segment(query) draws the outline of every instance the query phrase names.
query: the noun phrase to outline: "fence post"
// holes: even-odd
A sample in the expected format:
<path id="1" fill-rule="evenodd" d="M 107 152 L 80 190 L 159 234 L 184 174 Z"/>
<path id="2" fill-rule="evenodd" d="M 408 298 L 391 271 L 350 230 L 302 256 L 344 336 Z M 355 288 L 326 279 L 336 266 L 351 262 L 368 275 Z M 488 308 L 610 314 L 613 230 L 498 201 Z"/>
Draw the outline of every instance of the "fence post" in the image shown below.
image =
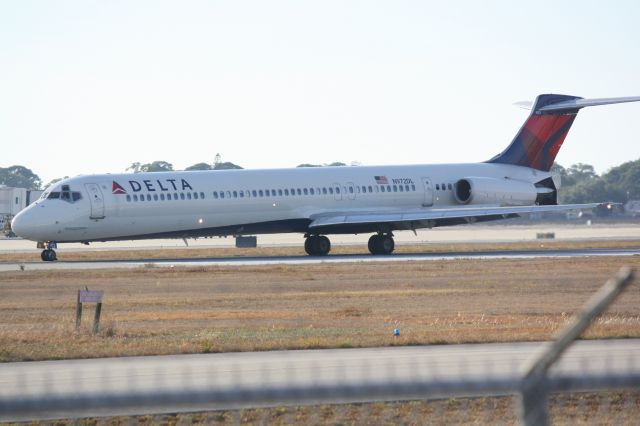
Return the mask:
<path id="1" fill-rule="evenodd" d="M 98 333 L 99 329 L 100 316 L 101 312 L 102 302 L 98 302 L 96 306 L 93 328 L 93 334 Z"/>
<path id="2" fill-rule="evenodd" d="M 549 425 L 548 406 L 548 394 L 547 373 L 549 369 L 566 350 L 584 331 L 595 317 L 602 313 L 630 283 L 633 278 L 633 270 L 628 267 L 622 267 L 614 277 L 610 278 L 600 290 L 593 296 L 589 300 L 566 328 L 562 331 L 558 337 L 542 355 L 531 360 L 525 371 L 525 375 L 523 379 L 521 393 L 521 411 L 520 415 L 521 423 L 525 425 Z"/>
<path id="3" fill-rule="evenodd" d="M 76 317 L 76 331 L 80 328 L 82 312 L 82 303 L 80 300 L 80 296 L 81 290 L 78 290 L 77 295 Z"/>

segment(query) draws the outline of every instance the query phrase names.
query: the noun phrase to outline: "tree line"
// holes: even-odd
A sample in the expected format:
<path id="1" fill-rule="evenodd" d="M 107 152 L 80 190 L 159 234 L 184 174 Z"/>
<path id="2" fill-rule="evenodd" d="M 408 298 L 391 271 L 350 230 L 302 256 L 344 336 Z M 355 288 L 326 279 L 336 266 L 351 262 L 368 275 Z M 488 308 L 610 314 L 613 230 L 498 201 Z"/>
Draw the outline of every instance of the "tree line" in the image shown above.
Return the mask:
<path id="1" fill-rule="evenodd" d="M 552 170 L 560 175 L 562 186 L 559 192 L 559 203 L 582 203 L 606 201 L 624 203 L 629 200 L 640 200 L 640 159 L 621 164 L 600 175 L 596 173 L 592 165 L 579 163 L 566 168 L 558 164 L 554 164 Z M 0 185 L 33 189 L 39 189 L 43 187 L 40 177 L 28 168 L 20 165 L 15 165 L 4 168 L 0 167 Z M 134 172 L 153 172 L 174 171 L 173 165 L 166 161 L 154 161 L 150 163 L 135 162 L 126 170 Z M 242 167 L 231 162 L 223 162 L 219 153 L 211 164 L 203 162 L 189 166 L 184 170 L 217 170 L 242 169 Z M 346 166 L 345 163 L 335 162 L 328 164 L 301 164 L 297 167 Z M 46 187 L 60 180 L 56 179 L 43 186 Z"/>

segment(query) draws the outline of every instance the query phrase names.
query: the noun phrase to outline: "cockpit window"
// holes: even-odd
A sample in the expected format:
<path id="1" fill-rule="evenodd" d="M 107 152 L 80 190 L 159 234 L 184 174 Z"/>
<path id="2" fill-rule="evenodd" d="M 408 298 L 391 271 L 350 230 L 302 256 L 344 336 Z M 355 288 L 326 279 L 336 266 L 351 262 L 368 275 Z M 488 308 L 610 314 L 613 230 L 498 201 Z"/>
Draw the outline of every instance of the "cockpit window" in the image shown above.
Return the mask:
<path id="1" fill-rule="evenodd" d="M 62 185 L 62 191 L 52 191 L 47 193 L 46 198 L 49 199 L 60 199 L 70 203 L 73 203 L 83 198 L 81 192 L 75 191 L 71 191 L 69 185 Z"/>

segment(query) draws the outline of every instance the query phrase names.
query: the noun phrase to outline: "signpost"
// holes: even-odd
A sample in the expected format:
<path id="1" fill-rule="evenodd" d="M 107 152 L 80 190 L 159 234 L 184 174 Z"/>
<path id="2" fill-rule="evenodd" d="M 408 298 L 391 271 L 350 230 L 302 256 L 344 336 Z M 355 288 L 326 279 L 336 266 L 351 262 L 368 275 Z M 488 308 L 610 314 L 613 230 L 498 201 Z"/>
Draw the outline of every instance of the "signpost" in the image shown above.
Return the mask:
<path id="1" fill-rule="evenodd" d="M 80 328 L 82 312 L 82 303 L 96 303 L 96 307 L 94 319 L 93 329 L 93 333 L 97 333 L 99 330 L 99 324 L 101 312 L 102 302 L 104 291 L 100 290 L 78 290 L 77 297 L 76 320 L 76 331 Z"/>

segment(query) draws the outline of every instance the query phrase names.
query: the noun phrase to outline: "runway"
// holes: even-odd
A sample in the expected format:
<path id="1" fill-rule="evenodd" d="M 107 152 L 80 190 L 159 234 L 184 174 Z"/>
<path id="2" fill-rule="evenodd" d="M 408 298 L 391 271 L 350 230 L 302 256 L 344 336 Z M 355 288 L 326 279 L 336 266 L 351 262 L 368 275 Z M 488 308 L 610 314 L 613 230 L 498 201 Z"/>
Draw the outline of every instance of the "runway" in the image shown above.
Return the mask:
<path id="1" fill-rule="evenodd" d="M 224 257 L 200 258 L 146 259 L 79 261 L 66 261 L 46 262 L 0 263 L 0 271 L 33 270 L 99 269 L 116 268 L 165 267 L 192 266 L 254 266 L 259 265 L 341 263 L 357 262 L 388 262 L 481 259 L 517 259 L 540 258 L 560 258 L 600 256 L 629 256 L 640 255 L 640 248 L 604 249 L 587 248 L 579 249 L 520 250 L 508 251 L 480 251 L 395 254 L 384 256 L 376 256 L 365 254 L 331 255 L 322 257 L 300 256 Z"/>
<path id="2" fill-rule="evenodd" d="M 75 415 L 107 415 L 191 411 L 252 405 L 249 396 L 261 389 L 303 388 L 317 386 L 361 386 L 374 383 L 420 383 L 508 383 L 520 379 L 527 360 L 546 347 L 548 343 L 500 343 L 487 344 L 398 347 L 183 355 L 11 363 L 0 364 L 0 421 L 39 418 L 63 418 Z M 625 340 L 577 341 L 551 370 L 553 376 L 561 377 L 574 375 L 584 378 L 606 374 L 640 375 L 640 339 Z M 142 399 L 140 403 L 131 404 L 131 399 L 106 398 L 105 394 L 121 396 L 158 392 L 176 395 L 188 394 L 207 389 L 214 390 L 219 395 L 238 395 L 239 399 L 227 398 L 206 401 L 186 400 L 187 404 L 173 406 L 162 400 Z M 63 403 L 44 409 L 45 405 L 38 403 L 22 416 L 15 415 L 16 402 L 29 398 L 36 401 L 46 395 L 64 401 L 65 397 L 80 396 L 88 404 L 62 409 Z M 323 401 L 343 402 L 350 398 L 326 396 Z M 90 408 L 91 397 L 106 406 L 101 409 Z M 380 400 L 398 397 L 399 393 L 378 396 Z M 278 393 L 271 394 L 271 402 L 278 404 Z"/>

